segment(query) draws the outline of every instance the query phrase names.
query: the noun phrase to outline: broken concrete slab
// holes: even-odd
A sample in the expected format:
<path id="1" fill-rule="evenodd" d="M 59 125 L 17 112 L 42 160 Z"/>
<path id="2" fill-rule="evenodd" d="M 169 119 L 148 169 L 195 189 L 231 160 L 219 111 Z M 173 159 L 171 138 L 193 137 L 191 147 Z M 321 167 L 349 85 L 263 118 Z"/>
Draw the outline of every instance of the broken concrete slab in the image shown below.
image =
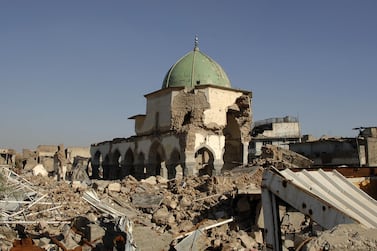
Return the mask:
<path id="1" fill-rule="evenodd" d="M 314 162 L 306 157 L 293 151 L 276 146 L 272 145 L 265 145 L 261 148 L 262 152 L 261 159 L 265 161 L 269 164 L 274 166 L 279 169 L 288 168 L 310 168 L 313 164 Z"/>
<path id="2" fill-rule="evenodd" d="M 47 177 L 48 176 L 48 172 L 44 167 L 42 164 L 39 164 L 35 166 L 32 170 L 34 176 L 40 175 L 44 177 Z"/>
<path id="3" fill-rule="evenodd" d="M 131 196 L 132 202 L 133 205 L 138 208 L 158 208 L 160 205 L 163 199 L 163 195 L 158 194 L 140 193 L 136 193 Z"/>
<path id="4" fill-rule="evenodd" d="M 121 190 L 121 184 L 119 183 L 110 183 L 107 188 L 109 192 L 120 192 Z"/>

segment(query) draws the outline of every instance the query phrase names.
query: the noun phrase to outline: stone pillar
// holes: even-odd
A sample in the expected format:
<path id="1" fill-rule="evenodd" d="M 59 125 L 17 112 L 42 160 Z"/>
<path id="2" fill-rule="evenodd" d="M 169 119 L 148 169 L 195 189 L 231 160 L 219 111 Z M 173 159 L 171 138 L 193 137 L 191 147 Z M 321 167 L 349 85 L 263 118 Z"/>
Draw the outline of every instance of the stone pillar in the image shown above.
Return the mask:
<path id="1" fill-rule="evenodd" d="M 243 165 L 247 165 L 248 163 L 248 154 L 249 142 L 242 142 L 243 148 Z"/>
<path id="2" fill-rule="evenodd" d="M 212 176 L 215 176 L 221 174 L 221 171 L 224 165 L 224 163 L 223 159 L 215 159 L 213 165 L 213 169 Z"/>
<path id="3" fill-rule="evenodd" d="M 168 171 L 167 166 L 165 161 L 161 162 L 161 164 L 160 175 L 165 178 L 168 178 Z"/>
<path id="4" fill-rule="evenodd" d="M 186 152 L 185 155 L 184 171 L 184 175 L 187 176 L 197 175 L 197 170 L 195 157 L 195 153 L 191 152 Z"/>
<path id="5" fill-rule="evenodd" d="M 99 173 L 100 165 L 98 164 L 93 164 L 92 162 L 92 174 L 91 178 L 94 179 L 99 179 Z"/>
<path id="6" fill-rule="evenodd" d="M 145 178 L 144 167 L 145 169 L 144 163 L 137 163 L 135 166 L 135 178 L 139 180 Z"/>

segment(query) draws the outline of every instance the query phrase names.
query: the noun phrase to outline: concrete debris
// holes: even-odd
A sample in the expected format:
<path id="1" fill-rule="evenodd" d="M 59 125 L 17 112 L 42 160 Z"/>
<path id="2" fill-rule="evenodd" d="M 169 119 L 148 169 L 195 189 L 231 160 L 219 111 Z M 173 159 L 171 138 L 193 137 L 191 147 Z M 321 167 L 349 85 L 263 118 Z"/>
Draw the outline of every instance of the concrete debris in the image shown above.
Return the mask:
<path id="1" fill-rule="evenodd" d="M 64 250 L 72 250 L 79 247 L 83 250 L 106 250 L 114 248 L 118 250 L 147 250 L 152 247 L 162 250 L 172 250 L 180 241 L 179 236 L 201 229 L 205 237 L 198 245 L 204 249 L 216 245 L 243 246 L 247 241 L 245 236 L 243 242 L 236 238 L 238 231 L 243 230 L 245 234 L 252 238 L 250 230 L 255 217 L 251 220 L 244 220 L 251 217 L 245 215 L 244 208 L 249 208 L 253 210 L 255 206 L 254 199 L 239 199 L 246 194 L 237 194 L 237 187 L 248 187 L 251 182 L 255 182 L 254 187 L 260 187 L 260 179 L 262 170 L 258 168 L 245 168 L 249 172 L 229 173 L 214 178 L 207 175 L 200 177 L 183 177 L 179 179 L 168 180 L 158 176 L 139 181 L 130 175 L 119 181 L 93 180 L 88 184 L 81 179 L 68 181 L 57 180 L 52 177 L 35 176 L 28 172 L 18 175 L 13 173 L 5 177 L 18 177 L 16 186 L 25 188 L 21 194 L 29 196 L 17 199 L 17 207 L 13 207 L 13 211 L 6 214 L 2 213 L 1 220 L 2 226 L 7 226 L 13 229 L 17 225 L 25 226 L 25 234 L 21 237 L 18 233 L 7 239 L 20 240 L 24 237 L 31 238 L 37 247 L 46 247 Z M 208 229 L 202 228 L 222 222 L 227 219 L 233 219 L 223 225 Z M 5 243 L 8 251 L 12 246 L 14 241 Z M 260 200 L 260 195 L 251 194 L 256 200 Z M 142 236 L 156 236 L 156 238 L 143 239 Z M 12 213 L 19 217 L 9 217 Z M 5 236 L 5 228 L 0 233 Z"/>
<path id="2" fill-rule="evenodd" d="M 48 173 L 42 164 L 39 164 L 35 166 L 32 170 L 34 176 L 36 176 L 40 175 L 44 177 L 47 177 L 48 175 Z"/>
<path id="3" fill-rule="evenodd" d="M 176 251 L 183 251 L 200 250 L 204 250 L 202 249 L 206 247 L 203 247 L 199 244 L 203 243 L 203 238 L 204 240 L 205 236 L 202 230 L 195 230 L 188 236 L 180 242 L 174 247 Z"/>
<path id="4" fill-rule="evenodd" d="M 167 251 L 200 250 L 265 250 L 265 246 L 261 191 L 262 178 L 265 171 L 263 167 L 250 165 L 236 168 L 216 176 L 182 177 L 168 180 L 156 175 L 140 181 L 129 175 L 120 180 L 88 180 L 78 165 L 73 170 L 70 180 L 57 180 L 53 177 L 39 175 L 35 177 L 31 171 L 17 174 L 9 168 L 1 168 L 1 187 L 7 187 L 0 191 L 0 250 L 90 250 L 101 251 L 109 250 L 146 251 L 163 250 Z M 280 207 L 282 243 L 286 249 L 293 248 L 304 250 L 314 250 L 323 249 L 323 245 L 329 245 L 333 250 L 350 249 L 350 239 L 357 250 L 375 249 L 377 244 L 377 234 L 371 230 L 360 226 L 346 225 L 327 231 L 312 222 L 303 214 L 286 207 Z"/>
<path id="5" fill-rule="evenodd" d="M 121 184 L 119 183 L 113 183 L 109 184 L 107 188 L 109 192 L 120 192 L 121 190 Z"/>
<path id="6" fill-rule="evenodd" d="M 318 238 L 307 238 L 308 242 L 303 246 L 307 251 L 324 250 L 338 251 L 345 250 L 355 250 L 359 251 L 368 250 L 377 250 L 377 229 L 373 229 L 367 228 L 359 224 L 340 224 L 332 229 L 325 231 L 320 234 Z"/>
<path id="7" fill-rule="evenodd" d="M 290 150 L 286 149 L 276 146 L 267 144 L 261 148 L 262 154 L 260 158 L 253 160 L 253 163 L 257 165 L 269 166 L 273 166 L 278 169 L 291 168 L 310 168 L 314 162 L 304 156 Z"/>
<path id="8" fill-rule="evenodd" d="M 86 171 L 86 167 L 82 165 L 77 165 L 77 166 L 73 168 L 71 178 L 72 181 L 79 181 L 88 185 L 92 184 L 91 183 L 91 181 Z"/>

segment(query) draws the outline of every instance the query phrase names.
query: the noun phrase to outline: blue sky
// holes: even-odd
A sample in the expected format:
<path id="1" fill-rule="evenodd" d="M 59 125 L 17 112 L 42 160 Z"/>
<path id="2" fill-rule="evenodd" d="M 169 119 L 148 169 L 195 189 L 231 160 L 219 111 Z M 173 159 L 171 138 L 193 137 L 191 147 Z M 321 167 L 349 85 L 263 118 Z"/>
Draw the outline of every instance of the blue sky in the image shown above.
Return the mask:
<path id="1" fill-rule="evenodd" d="M 196 1 L 122 1 L 68 0 L 64 1 L 36 0 L 31 1 L 1 0 L 0 5 L 0 87 L 1 99 L 0 148 L 32 149 L 41 144 L 64 144 L 68 146 L 84 146 L 118 137 L 127 137 L 134 134 L 134 121 L 126 119 L 132 115 L 145 113 L 146 101 L 143 95 L 160 89 L 165 74 L 171 65 L 193 48 L 195 34 L 199 36 L 199 48 L 219 63 L 227 73 L 233 87 L 253 91 L 254 120 L 290 115 L 299 117 L 303 134 L 339 136 L 347 137 L 356 135 L 352 128 L 362 126 L 377 126 L 377 1 L 320 0 L 316 1 L 258 1 L 248 0 L 226 1 L 218 0 Z"/>

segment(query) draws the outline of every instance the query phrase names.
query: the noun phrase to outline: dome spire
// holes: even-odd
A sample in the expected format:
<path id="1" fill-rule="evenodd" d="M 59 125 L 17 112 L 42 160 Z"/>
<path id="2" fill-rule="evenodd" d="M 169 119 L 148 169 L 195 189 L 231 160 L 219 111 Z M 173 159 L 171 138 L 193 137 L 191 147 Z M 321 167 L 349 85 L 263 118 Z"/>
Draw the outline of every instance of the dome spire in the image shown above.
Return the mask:
<path id="1" fill-rule="evenodd" d="M 207 85 L 229 88 L 232 88 L 229 80 L 225 72 L 219 64 L 211 58 L 199 50 L 198 43 L 198 37 L 196 34 L 194 42 L 194 48 L 189 52 L 172 65 L 166 74 L 163 81 L 162 88 L 177 87 L 184 87 L 190 90 L 200 85 L 202 86 Z"/>
<path id="2" fill-rule="evenodd" d="M 198 35 L 195 35 L 194 47 L 194 51 L 198 51 L 199 50 L 198 43 Z"/>

